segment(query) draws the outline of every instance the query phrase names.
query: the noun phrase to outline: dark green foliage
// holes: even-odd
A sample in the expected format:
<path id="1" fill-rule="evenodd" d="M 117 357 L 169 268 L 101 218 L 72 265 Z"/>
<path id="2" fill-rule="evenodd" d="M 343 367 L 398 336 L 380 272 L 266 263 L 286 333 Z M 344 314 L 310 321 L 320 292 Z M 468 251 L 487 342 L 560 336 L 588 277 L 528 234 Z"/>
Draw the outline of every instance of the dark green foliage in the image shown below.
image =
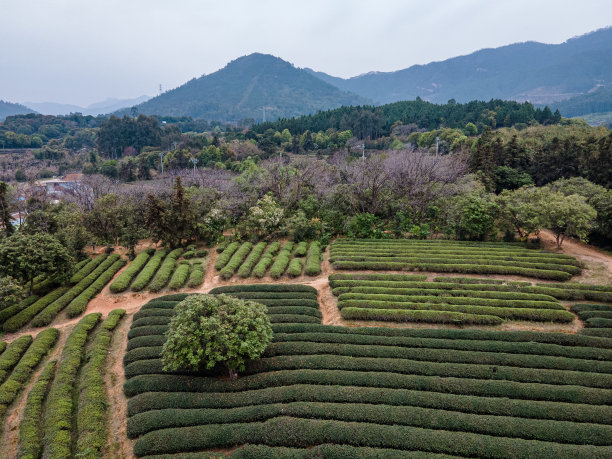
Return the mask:
<path id="1" fill-rule="evenodd" d="M 8 407 L 16 398 L 23 387 L 28 381 L 32 373 L 35 368 L 54 345 L 58 339 L 60 332 L 56 329 L 50 328 L 39 333 L 28 348 L 19 361 L 8 378 L 0 386 L 0 419 Z"/>
<path id="2" fill-rule="evenodd" d="M 132 280 L 142 269 L 148 261 L 151 255 L 146 251 L 139 254 L 129 265 L 112 283 L 109 288 L 112 293 L 118 293 L 127 290 Z"/>
<path id="3" fill-rule="evenodd" d="M 70 303 L 66 309 L 67 317 L 75 317 L 83 313 L 85 310 L 89 301 L 104 288 L 104 287 L 126 263 L 124 259 L 119 259 L 95 280 L 92 284 Z"/>
<path id="4" fill-rule="evenodd" d="M 308 247 L 308 242 L 306 241 L 301 241 L 295 246 L 294 255 L 296 257 L 302 257 L 306 256 L 307 251 Z"/>
<path id="5" fill-rule="evenodd" d="M 133 282 L 131 286 L 131 291 L 140 291 L 146 287 L 149 283 L 157 271 L 163 260 L 168 252 L 165 248 L 156 252 L 147 263 L 140 273 L 136 277 Z"/>
<path id="6" fill-rule="evenodd" d="M 300 276 L 302 273 L 304 260 L 300 258 L 295 258 L 293 259 L 292 259 L 287 268 L 287 275 L 292 278 Z"/>
<path id="7" fill-rule="evenodd" d="M 594 318 L 590 318 L 585 321 L 586 327 L 589 328 L 612 328 L 612 319 L 609 319 L 596 317 Z"/>
<path id="8" fill-rule="evenodd" d="M 12 332 L 16 331 L 25 325 L 37 314 L 49 305 L 69 291 L 69 287 L 60 287 L 36 301 L 32 304 L 16 314 L 6 321 L 3 326 L 3 330 L 6 332 Z"/>
<path id="9" fill-rule="evenodd" d="M 7 347 L 7 343 L 3 341 L 0 341 L 0 356 L 6 348 Z"/>
<path id="10" fill-rule="evenodd" d="M 102 254 L 90 260 L 83 266 L 71 277 L 70 282 L 72 284 L 77 284 L 82 280 L 89 274 L 109 256 L 106 254 Z"/>
<path id="11" fill-rule="evenodd" d="M 19 427 L 19 441 L 17 457 L 21 459 L 35 459 L 41 456 L 43 434 L 41 422 L 43 411 L 43 403 L 47 396 L 51 382 L 55 373 L 57 361 L 54 360 L 48 363 L 32 388 L 28 396 Z"/>
<path id="12" fill-rule="evenodd" d="M 84 357 L 84 347 L 89 333 L 97 324 L 102 314 L 96 313 L 83 317 L 71 332 L 65 343 L 55 378 L 50 389 L 44 415 L 44 448 L 43 457 L 71 457 L 71 436 L 74 405 L 74 394 L 76 379 Z"/>
<path id="13" fill-rule="evenodd" d="M 30 295 L 21 301 L 17 304 L 0 310 L 0 324 L 4 323 L 10 318 L 14 316 L 34 303 L 40 298 L 35 295 Z"/>
<path id="14" fill-rule="evenodd" d="M 238 249 L 240 246 L 239 242 L 234 241 L 225 247 L 215 263 L 215 270 L 221 270 L 227 264 L 233 255 Z"/>
<path id="15" fill-rule="evenodd" d="M 311 286 L 296 284 L 254 284 L 250 285 L 238 285 L 218 287 L 211 290 L 210 293 L 215 294 L 227 293 L 228 294 L 246 292 L 303 292 L 317 294 L 317 290 Z"/>
<path id="16" fill-rule="evenodd" d="M 277 256 L 275 260 L 270 269 L 270 273 L 269 273 L 272 278 L 277 279 L 281 277 L 285 271 L 289 263 L 294 245 L 292 241 L 285 243 L 282 249 Z"/>
<path id="17" fill-rule="evenodd" d="M 194 288 L 198 287 L 202 284 L 204 279 L 205 263 L 197 260 L 192 264 L 192 266 L 187 283 L 188 288 Z"/>
<path id="18" fill-rule="evenodd" d="M 306 257 L 306 263 L 305 274 L 309 276 L 318 276 L 321 272 L 321 249 L 319 241 L 314 241 L 310 243 Z"/>
<path id="19" fill-rule="evenodd" d="M 220 271 L 220 275 L 223 279 L 227 280 L 233 276 L 235 272 L 243 262 L 252 249 L 253 245 L 251 242 L 244 242 L 233 254 L 229 261 L 223 267 Z M 219 262 L 219 259 L 218 261 L 215 266 L 217 266 Z"/>
<path id="20" fill-rule="evenodd" d="M 580 332 L 579 333 L 583 335 L 599 337 L 604 338 L 612 338 L 612 328 L 587 328 L 580 330 Z"/>
<path id="21" fill-rule="evenodd" d="M 205 249 L 197 249 L 195 252 L 195 257 L 202 258 L 207 256 L 208 255 L 208 251 Z"/>
<path id="22" fill-rule="evenodd" d="M 184 249 L 179 248 L 170 252 L 164 260 L 161 265 L 159 269 L 155 274 L 148 287 L 150 291 L 157 292 L 164 288 L 167 284 L 171 276 L 175 269 L 176 265 L 176 261 Z"/>
<path id="23" fill-rule="evenodd" d="M 460 277 L 435 277 L 433 280 L 436 282 L 452 282 L 472 284 L 502 284 L 505 282 L 502 280 L 482 278 Z"/>
<path id="24" fill-rule="evenodd" d="M 105 364 L 109 349 L 113 330 L 126 312 L 122 309 L 112 310 L 100 326 L 95 336 L 92 349 L 88 356 L 88 360 L 83 370 L 79 390 L 79 401 L 77 417 L 77 437 L 75 453 L 75 457 L 97 458 L 102 457 L 102 451 L 106 443 L 107 437 L 106 412 L 108 404 L 104 386 Z"/>
<path id="25" fill-rule="evenodd" d="M 179 264 L 172 276 L 168 285 L 171 290 L 176 290 L 184 286 L 189 276 L 190 270 L 190 264 Z"/>
<path id="26" fill-rule="evenodd" d="M 272 242 L 267 248 L 261 258 L 254 267 L 252 272 L 255 277 L 260 278 L 264 277 L 266 272 L 268 268 L 272 263 L 274 257 L 280 248 L 280 242 Z"/>
<path id="27" fill-rule="evenodd" d="M 243 278 L 247 278 L 250 276 L 254 266 L 260 259 L 268 243 L 260 242 L 254 246 L 251 252 L 242 264 L 238 270 L 239 277 Z"/>
<path id="28" fill-rule="evenodd" d="M 5 381 L 13 368 L 17 364 L 32 342 L 32 337 L 29 335 L 25 335 L 18 338 L 9 344 L 4 352 L 0 356 L 0 383 Z"/>
<path id="29" fill-rule="evenodd" d="M 443 311 L 412 310 L 398 309 L 374 309 L 366 308 L 346 307 L 340 312 L 343 318 L 349 320 L 368 320 L 381 321 L 404 322 L 418 322 L 435 323 L 464 324 L 498 325 L 502 322 L 500 318 L 492 315 L 480 315 Z"/>

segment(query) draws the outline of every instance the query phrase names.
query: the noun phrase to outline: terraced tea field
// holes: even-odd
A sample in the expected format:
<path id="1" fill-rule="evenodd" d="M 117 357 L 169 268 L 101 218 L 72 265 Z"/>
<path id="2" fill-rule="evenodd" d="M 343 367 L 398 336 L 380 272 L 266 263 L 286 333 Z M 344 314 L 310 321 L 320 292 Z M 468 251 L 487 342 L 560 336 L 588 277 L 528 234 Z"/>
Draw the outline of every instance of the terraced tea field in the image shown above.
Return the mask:
<path id="1" fill-rule="evenodd" d="M 198 457 L 225 457 L 220 451 L 241 447 L 226 455 L 235 457 L 413 457 L 422 452 L 470 457 L 604 457 L 612 455 L 612 341 L 590 336 L 525 332 L 491 332 L 475 330 L 406 330 L 375 328 L 350 328 L 319 325 L 314 289 L 293 285 L 258 285 L 223 287 L 212 291 L 252 299 L 269 305 L 274 332 L 273 341 L 260 360 L 249 362 L 245 372 L 235 381 L 219 379 L 214 371 L 195 375 L 162 372 L 159 358 L 165 331 L 175 306 L 185 295 L 166 296 L 149 302 L 138 312 L 130 330 L 125 360 L 125 393 L 129 398 L 127 436 L 135 438 L 134 453 L 140 456 L 198 451 Z"/>
<path id="2" fill-rule="evenodd" d="M 457 273 L 515 275 L 551 280 L 565 281 L 582 272 L 581 264 L 571 256 L 525 248 L 521 243 L 487 243 L 440 240 L 390 240 L 338 239 L 330 247 L 330 261 L 335 269 L 342 270 L 412 271 L 448 272 Z"/>

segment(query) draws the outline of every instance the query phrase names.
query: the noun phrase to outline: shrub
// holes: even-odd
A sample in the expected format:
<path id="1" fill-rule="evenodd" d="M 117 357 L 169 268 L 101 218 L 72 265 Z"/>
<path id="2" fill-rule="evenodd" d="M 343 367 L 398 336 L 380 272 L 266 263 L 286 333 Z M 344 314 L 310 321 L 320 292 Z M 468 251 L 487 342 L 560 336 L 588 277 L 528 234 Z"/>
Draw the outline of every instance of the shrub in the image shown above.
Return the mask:
<path id="1" fill-rule="evenodd" d="M 164 249 L 163 249 L 156 252 L 154 256 L 150 259 L 140 273 L 136 277 L 133 282 L 131 286 L 131 291 L 140 291 L 146 287 L 153 277 L 157 271 L 160 265 L 168 252 Z"/>
<path id="2" fill-rule="evenodd" d="M 308 242 L 306 241 L 300 241 L 295 248 L 294 252 L 294 256 L 297 257 L 303 257 L 306 255 L 308 247 Z"/>
<path id="3" fill-rule="evenodd" d="M 296 284 L 253 284 L 249 285 L 232 285 L 214 288 L 209 292 L 212 294 L 228 293 L 255 292 L 303 292 L 317 294 L 317 290 L 312 286 Z"/>
<path id="4" fill-rule="evenodd" d="M 42 450 L 42 439 L 43 435 L 41 421 L 43 413 L 43 405 L 48 393 L 50 385 L 55 373 L 57 361 L 53 360 L 48 363 L 31 389 L 26 402 L 19 428 L 19 441 L 17 454 L 19 458 L 35 459 L 41 456 Z"/>
<path id="5" fill-rule="evenodd" d="M 14 366 L 17 364 L 32 342 L 32 337 L 29 335 L 25 335 L 18 338 L 8 345 L 5 351 L 0 356 L 0 383 L 2 383 L 9 375 Z"/>
<path id="6" fill-rule="evenodd" d="M 83 313 L 86 309 L 88 303 L 94 296 L 98 294 L 120 269 L 125 265 L 126 261 L 122 259 L 118 260 L 95 280 L 92 284 L 70 303 L 66 309 L 67 314 L 70 318 L 75 317 Z"/>
<path id="7" fill-rule="evenodd" d="M 166 370 L 188 369 L 197 370 L 204 368 L 211 369 L 219 363 L 225 364 L 232 378 L 236 377 L 238 371 L 244 368 L 245 359 L 256 359 L 264 350 L 273 335 L 265 306 L 252 302 L 237 299 L 227 296 L 195 295 L 187 298 L 175 308 L 176 314 L 171 320 L 167 334 L 167 339 L 163 346 L 163 363 Z"/>
<path id="8" fill-rule="evenodd" d="M 275 279 L 277 279 L 281 277 L 285 271 L 288 265 L 294 245 L 294 242 L 287 242 L 276 258 L 270 269 L 270 276 Z"/>
<path id="9" fill-rule="evenodd" d="M 311 276 L 318 276 L 321 272 L 321 249 L 319 241 L 314 241 L 309 244 L 308 252 L 306 258 L 306 263 L 305 274 Z"/>
<path id="10" fill-rule="evenodd" d="M 259 261 L 255 266 L 252 272 L 255 277 L 260 278 L 264 277 L 266 272 L 268 268 L 272 263 L 274 257 L 280 248 L 280 242 L 272 242 L 267 248 Z"/>
<path id="11" fill-rule="evenodd" d="M 0 387 L 0 419 L 7 408 L 16 398 L 18 394 L 29 379 L 33 370 L 54 345 L 59 337 L 59 330 L 51 328 L 39 333 L 17 364 L 10 375 Z"/>
<path id="12" fill-rule="evenodd" d="M 167 284 L 171 276 L 174 271 L 176 265 L 176 261 L 182 252 L 181 247 L 170 252 L 164 260 L 161 265 L 159 269 L 151 281 L 149 285 L 149 290 L 153 292 L 157 292 L 164 288 Z"/>
<path id="13" fill-rule="evenodd" d="M 366 308 L 346 307 L 340 312 L 343 318 L 349 320 L 374 320 L 383 321 L 406 322 L 448 323 L 453 324 L 467 324 L 498 325 L 502 322 L 500 318 L 492 315 L 480 315 L 443 311 L 414 310 L 396 309 L 378 309 Z"/>
<path id="14" fill-rule="evenodd" d="M 612 338 L 612 328 L 588 328 L 584 329 L 582 329 L 579 333 L 583 335 L 598 337 L 605 338 Z"/>
<path id="15" fill-rule="evenodd" d="M 240 246 L 239 242 L 234 241 L 226 246 L 217 259 L 215 265 L 215 269 L 219 271 L 227 264 L 233 255 L 238 249 Z"/>
<path id="16" fill-rule="evenodd" d="M 302 274 L 303 266 L 303 260 L 300 258 L 294 258 L 289 264 L 288 268 L 287 269 L 287 275 L 290 277 L 297 277 L 301 275 Z"/>
<path id="17" fill-rule="evenodd" d="M 190 264 L 179 264 L 172 276 L 169 283 L 169 288 L 172 290 L 176 290 L 184 286 L 187 281 L 190 271 Z"/>
<path id="18" fill-rule="evenodd" d="M 97 267 L 108 257 L 107 253 L 96 257 L 90 260 L 83 266 L 71 277 L 70 282 L 72 284 L 77 284 L 93 271 Z"/>
<path id="19" fill-rule="evenodd" d="M 83 317 L 73 329 L 64 346 L 55 378 L 50 389 L 44 415 L 44 429 L 45 433 L 43 441 L 44 445 L 43 457 L 71 457 L 71 444 L 72 418 L 74 398 L 74 390 L 78 372 L 82 364 L 84 349 L 88 334 L 96 326 L 102 314 L 96 313 Z"/>
<path id="20" fill-rule="evenodd" d="M 0 311 L 0 324 L 6 322 L 7 320 L 28 307 L 39 299 L 39 297 L 35 295 L 30 295 L 15 305 L 7 307 L 1 310 Z"/>
<path id="21" fill-rule="evenodd" d="M 3 325 L 3 330 L 6 332 L 14 332 L 16 331 L 25 325 L 37 314 L 66 293 L 67 293 L 70 287 L 61 287 L 39 299 L 32 304 L 16 314 L 6 321 Z"/>
<path id="22" fill-rule="evenodd" d="M 600 318 L 596 317 L 594 318 L 590 318 L 585 321 L 586 327 L 589 328 L 612 328 L 612 319 Z"/>
<path id="23" fill-rule="evenodd" d="M 205 266 L 202 262 L 194 261 L 188 280 L 187 285 L 190 288 L 194 288 L 198 287 L 202 284 L 204 280 L 204 276 Z"/>
<path id="24" fill-rule="evenodd" d="M 110 345 L 113 330 L 126 312 L 122 309 L 114 309 L 100 325 L 100 330 L 96 333 L 92 348 L 82 374 L 79 390 L 79 401 L 77 417 L 77 437 L 75 453 L 75 457 L 84 457 L 97 458 L 102 457 L 102 451 L 106 443 L 107 436 L 106 413 L 108 403 L 104 386 L 105 364 Z"/>
<path id="25" fill-rule="evenodd" d="M 232 277 L 237 269 L 243 262 L 249 253 L 252 249 L 253 245 L 251 242 L 244 242 L 233 254 L 229 261 L 223 267 L 220 271 L 220 276 L 224 279 L 228 279 Z"/>
<path id="26" fill-rule="evenodd" d="M 203 258 L 207 256 L 208 255 L 208 251 L 205 249 L 199 249 L 195 251 L 195 256 L 199 258 Z"/>
<path id="27" fill-rule="evenodd" d="M 260 242 L 254 246 L 251 252 L 246 259 L 242 264 L 238 270 L 238 275 L 242 278 L 247 278 L 250 276 L 254 266 L 260 259 L 267 245 L 265 242 Z"/>
<path id="28" fill-rule="evenodd" d="M 140 253 L 129 265 L 110 285 L 110 291 L 113 293 L 118 293 L 126 290 L 134 277 L 141 271 L 150 258 L 150 254 L 146 251 Z"/>
<path id="29" fill-rule="evenodd" d="M 185 252 L 184 252 L 182 256 L 182 258 L 186 259 L 190 259 L 194 257 L 195 255 L 195 250 L 189 250 Z"/>

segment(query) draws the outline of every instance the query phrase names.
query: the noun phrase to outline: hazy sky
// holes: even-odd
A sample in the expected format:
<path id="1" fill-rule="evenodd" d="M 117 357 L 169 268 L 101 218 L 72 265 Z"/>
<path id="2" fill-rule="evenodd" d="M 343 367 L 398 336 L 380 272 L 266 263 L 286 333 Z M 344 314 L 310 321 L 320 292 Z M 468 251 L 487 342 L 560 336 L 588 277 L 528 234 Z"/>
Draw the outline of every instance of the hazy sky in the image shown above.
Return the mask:
<path id="1" fill-rule="evenodd" d="M 86 105 L 109 97 L 126 98 L 157 94 L 159 83 L 166 90 L 206 73 L 212 73 L 237 57 L 255 52 L 274 54 L 300 67 L 308 67 L 338 76 L 347 77 L 374 70 L 391 71 L 472 52 L 478 49 L 531 40 L 554 43 L 612 24 L 612 0 L 374 0 L 370 1 L 318 0 L 299 1 L 283 0 L 208 1 L 200 0 L 0 0 L 0 99 L 18 102 L 50 101 Z"/>

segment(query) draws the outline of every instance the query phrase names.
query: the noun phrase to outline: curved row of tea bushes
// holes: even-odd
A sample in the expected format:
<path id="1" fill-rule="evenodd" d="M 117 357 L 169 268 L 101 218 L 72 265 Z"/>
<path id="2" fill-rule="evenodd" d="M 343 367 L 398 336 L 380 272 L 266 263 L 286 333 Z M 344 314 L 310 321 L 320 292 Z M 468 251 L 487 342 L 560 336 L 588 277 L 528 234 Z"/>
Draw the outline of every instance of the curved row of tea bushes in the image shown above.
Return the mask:
<path id="1" fill-rule="evenodd" d="M 68 317 L 72 318 L 81 314 L 85 311 L 90 300 L 102 290 L 112 279 L 119 270 L 125 266 L 126 261 L 122 259 L 119 259 L 109 268 L 103 273 L 84 291 L 67 306 L 66 311 Z"/>
<path id="2" fill-rule="evenodd" d="M 401 288 L 361 286 L 359 287 L 337 287 L 332 290 L 333 294 L 337 296 L 346 293 L 378 294 L 397 295 L 439 296 L 465 297 L 474 298 L 504 300 L 536 301 L 542 308 L 544 303 L 550 303 L 548 309 L 566 309 L 553 297 L 548 295 L 519 292 L 504 292 L 485 290 L 445 289 L 423 288 Z"/>
<path id="3" fill-rule="evenodd" d="M 612 304 L 573 304 L 570 308 L 571 311 L 577 314 L 579 318 L 584 322 L 585 328 L 579 331 L 581 334 L 606 338 L 612 338 Z"/>
<path id="4" fill-rule="evenodd" d="M 224 264 L 223 268 L 220 269 L 220 275 L 223 279 L 227 279 L 231 278 L 253 248 L 253 244 L 250 242 L 243 242 L 240 246 L 232 255 L 228 262 Z"/>
<path id="5" fill-rule="evenodd" d="M 318 276 L 321 272 L 321 244 L 317 241 L 313 241 L 309 245 L 305 263 L 305 274 L 309 276 Z"/>
<path id="6" fill-rule="evenodd" d="M 295 258 L 290 261 L 286 271 L 288 276 L 294 278 L 300 276 L 302 273 L 303 267 L 303 263 L 304 263 L 302 258 Z"/>
<path id="7" fill-rule="evenodd" d="M 281 246 L 280 242 L 272 242 L 266 249 L 261 258 L 257 263 L 253 269 L 252 273 L 255 277 L 260 278 L 264 277 L 270 265 L 272 264 L 274 257 L 279 251 Z"/>
<path id="8" fill-rule="evenodd" d="M 7 346 L 7 343 L 3 341 L 0 341 L 0 356 L 3 353 Z"/>
<path id="9" fill-rule="evenodd" d="M 35 327 L 40 327 L 48 325 L 54 320 L 56 316 L 78 296 L 88 288 L 92 284 L 108 269 L 121 259 L 116 253 L 109 256 L 81 281 L 56 300 L 50 304 L 35 316 L 31 321 L 31 325 Z"/>
<path id="10" fill-rule="evenodd" d="M 9 376 L 0 386 L 0 418 L 1 420 L 8 407 L 15 399 L 26 383 L 28 382 L 33 371 L 52 348 L 55 344 L 60 334 L 57 329 L 51 328 L 43 331 L 38 334 L 21 358 Z"/>
<path id="11" fill-rule="evenodd" d="M 157 292 L 164 288 L 168 283 L 171 276 L 175 269 L 177 260 L 183 251 L 182 247 L 171 251 L 165 258 L 148 286 L 148 289 L 153 292 Z"/>
<path id="12" fill-rule="evenodd" d="M 171 290 L 177 290 L 183 287 L 187 281 L 189 277 L 191 267 L 189 263 L 185 260 L 181 260 L 175 270 L 170 279 L 168 286 Z"/>
<path id="13" fill-rule="evenodd" d="M 10 318 L 3 324 L 3 332 L 15 332 L 24 326 L 35 316 L 49 305 L 62 296 L 71 288 L 68 287 L 61 287 L 39 299 Z"/>
<path id="14" fill-rule="evenodd" d="M 71 436 L 73 421 L 73 414 L 75 403 L 75 390 L 78 372 L 82 365 L 84 357 L 85 345 L 91 331 L 98 323 L 101 317 L 100 313 L 88 314 L 80 320 L 69 335 L 62 351 L 56 374 L 51 386 L 45 408 L 43 424 L 44 428 L 43 449 L 43 457 L 60 457 L 67 458 L 72 456 L 72 440 Z"/>
<path id="15" fill-rule="evenodd" d="M 187 287 L 191 288 L 195 288 L 201 286 L 204 280 L 205 267 L 208 260 L 204 261 L 200 260 L 195 260 L 191 267 L 191 271 L 187 283 Z"/>
<path id="16" fill-rule="evenodd" d="M 276 257 L 270 269 L 270 276 L 275 279 L 280 278 L 284 273 L 289 263 L 294 246 L 294 242 L 289 241 L 284 245 L 282 249 Z"/>
<path id="17" fill-rule="evenodd" d="M 14 305 L 3 308 L 0 312 L 0 324 L 2 324 L 15 315 L 27 308 L 34 303 L 40 299 L 37 295 L 30 295 L 18 303 Z"/>
<path id="18" fill-rule="evenodd" d="M 302 257 L 306 256 L 308 247 L 308 242 L 306 241 L 301 241 L 295 246 L 294 255 L 296 257 Z"/>
<path id="19" fill-rule="evenodd" d="M 8 345 L 5 350 L 0 356 L 0 383 L 4 382 L 9 375 L 11 371 L 19 361 L 33 341 L 32 337 L 29 335 L 25 335 L 18 338 Z"/>
<path id="20" fill-rule="evenodd" d="M 343 319 L 352 320 L 386 321 L 401 322 L 445 323 L 459 325 L 473 324 L 484 325 L 500 325 L 502 321 L 499 317 L 491 315 L 462 313 L 458 312 L 431 310 L 384 309 L 380 309 L 349 307 L 342 308 L 341 314 Z"/>
<path id="21" fill-rule="evenodd" d="M 137 255 L 135 258 L 129 265 L 111 284 L 109 288 L 112 293 L 119 293 L 128 289 L 132 281 L 135 277 L 143 268 L 155 251 L 151 247 Z"/>
<path id="22" fill-rule="evenodd" d="M 137 275 L 132 283 L 131 288 L 132 291 L 140 291 L 144 289 L 149 283 L 155 274 L 162 263 L 162 262 L 168 253 L 167 249 L 161 249 L 156 252 L 148 261 L 142 270 Z"/>
<path id="23" fill-rule="evenodd" d="M 19 427 L 19 440 L 17 452 L 18 459 L 35 459 L 41 457 L 43 430 L 41 421 L 43 413 L 43 405 L 48 393 L 50 386 L 55 374 L 57 361 L 53 360 L 47 364 L 29 393 L 27 399 Z"/>
<path id="24" fill-rule="evenodd" d="M 105 392 L 104 384 L 105 366 L 113 332 L 119 321 L 126 314 L 124 309 L 114 309 L 101 324 L 94 338 L 91 351 L 88 356 L 87 364 L 83 368 L 79 389 L 78 413 L 76 417 L 77 435 L 75 457 L 103 457 L 102 451 L 107 441 L 107 412 L 108 402 Z"/>
<path id="25" fill-rule="evenodd" d="M 245 260 L 240 266 L 237 273 L 239 277 L 244 278 L 250 277 L 254 267 L 260 260 L 265 249 L 266 249 L 267 243 L 261 242 L 256 244 Z"/>
<path id="26" fill-rule="evenodd" d="M 215 270 L 220 271 L 228 263 L 233 255 L 238 249 L 240 246 L 240 242 L 234 241 L 227 245 L 222 251 L 218 257 L 215 263 Z"/>
<path id="27" fill-rule="evenodd" d="M 214 288 L 209 292 L 212 294 L 219 294 L 223 293 L 228 294 L 235 293 L 258 292 L 274 293 L 275 292 L 283 294 L 293 292 L 299 292 L 310 293 L 316 295 L 317 291 L 314 287 L 300 284 L 253 284 L 249 285 L 231 285 Z M 167 296 L 162 298 L 167 299 Z"/>
<path id="28" fill-rule="evenodd" d="M 77 284 L 82 280 L 101 264 L 109 256 L 106 254 L 102 254 L 90 260 L 84 265 L 71 277 L 70 282 L 72 284 Z"/>

